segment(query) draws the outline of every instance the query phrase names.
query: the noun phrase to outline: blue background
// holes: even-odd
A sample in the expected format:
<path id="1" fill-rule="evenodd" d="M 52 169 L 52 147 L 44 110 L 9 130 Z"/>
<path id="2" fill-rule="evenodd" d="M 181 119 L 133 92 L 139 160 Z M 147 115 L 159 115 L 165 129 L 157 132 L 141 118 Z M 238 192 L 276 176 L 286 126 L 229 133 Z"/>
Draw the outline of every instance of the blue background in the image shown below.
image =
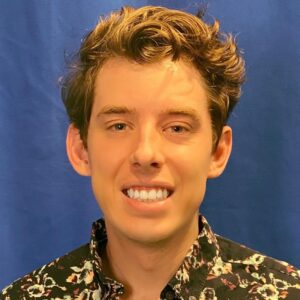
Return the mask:
<path id="1" fill-rule="evenodd" d="M 65 58 L 79 47 L 81 37 L 95 25 L 99 16 L 123 5 L 162 5 L 195 13 L 197 8 L 197 1 L 161 1 L 31 0 L 1 0 L 0 5 L 0 241 L 0 289 L 19 277 L 88 241 L 92 222 L 101 215 L 91 193 L 89 179 L 76 175 L 68 162 L 65 151 L 65 138 L 68 122 L 60 97 L 58 78 L 65 73 Z M 207 194 L 202 210 L 216 232 L 277 258 L 286 260 L 300 268 L 300 241 L 299 237 L 300 221 L 300 74 L 300 2 L 296 0 L 283 1 L 279 0 L 210 0 L 208 4 L 208 13 L 221 21 L 223 30 L 230 31 L 237 36 L 240 47 L 244 50 L 247 66 L 247 79 L 241 100 L 230 121 L 234 131 L 234 147 L 229 166 L 221 178 L 209 182 Z"/>

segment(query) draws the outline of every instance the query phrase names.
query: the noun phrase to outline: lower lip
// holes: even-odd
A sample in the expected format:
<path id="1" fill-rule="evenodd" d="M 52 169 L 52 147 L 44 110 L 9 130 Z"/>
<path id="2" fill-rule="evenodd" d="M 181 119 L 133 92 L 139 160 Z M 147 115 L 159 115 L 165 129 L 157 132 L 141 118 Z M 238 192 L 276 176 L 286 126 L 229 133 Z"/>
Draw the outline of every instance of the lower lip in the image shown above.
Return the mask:
<path id="1" fill-rule="evenodd" d="M 147 213 L 152 214 L 164 212 L 170 204 L 171 202 L 171 198 L 173 194 L 163 200 L 147 202 L 143 202 L 135 199 L 130 198 L 123 193 L 122 194 L 124 197 L 125 204 L 135 211 L 142 213 Z"/>

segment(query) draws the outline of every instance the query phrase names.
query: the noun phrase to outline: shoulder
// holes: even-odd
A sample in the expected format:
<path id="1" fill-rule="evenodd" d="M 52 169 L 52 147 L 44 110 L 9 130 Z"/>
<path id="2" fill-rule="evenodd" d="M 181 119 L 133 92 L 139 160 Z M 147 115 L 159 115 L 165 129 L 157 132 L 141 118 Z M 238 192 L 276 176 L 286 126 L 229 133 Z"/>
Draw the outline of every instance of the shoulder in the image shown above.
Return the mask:
<path id="1" fill-rule="evenodd" d="M 0 294 L 0 299 L 8 300 L 17 299 L 54 299 L 73 299 L 74 293 L 79 294 L 81 290 L 86 289 L 88 285 L 93 284 L 93 271 L 92 260 L 90 254 L 89 245 L 87 244 L 49 263 L 21 278 L 17 280 L 3 290 Z"/>
<path id="2" fill-rule="evenodd" d="M 246 266 L 252 266 L 254 270 L 271 271 L 275 273 L 285 274 L 288 277 L 294 278 L 300 280 L 300 270 L 292 266 L 286 262 L 275 259 L 261 253 L 245 246 L 220 236 L 217 236 L 218 242 L 220 246 L 220 253 L 223 260 L 231 263 L 237 266 L 241 266 L 243 268 Z"/>
<path id="3" fill-rule="evenodd" d="M 218 241 L 220 248 L 220 254 L 214 270 L 213 272 L 221 272 L 224 278 L 229 282 L 231 281 L 238 285 L 249 292 L 261 296 L 269 294 L 279 298 L 275 299 L 300 299 L 300 270 L 285 262 L 277 260 L 237 243 L 223 237 L 217 236 Z"/>

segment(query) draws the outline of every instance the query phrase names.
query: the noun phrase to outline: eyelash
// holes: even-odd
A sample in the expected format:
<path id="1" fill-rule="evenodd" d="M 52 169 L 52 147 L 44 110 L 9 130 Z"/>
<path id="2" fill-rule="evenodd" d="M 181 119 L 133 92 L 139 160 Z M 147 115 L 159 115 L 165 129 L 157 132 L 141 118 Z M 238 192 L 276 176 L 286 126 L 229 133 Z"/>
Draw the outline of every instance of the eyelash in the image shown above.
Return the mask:
<path id="1" fill-rule="evenodd" d="M 180 134 L 187 132 L 188 132 L 191 130 L 185 126 L 181 125 L 173 125 L 169 127 L 166 129 L 171 128 L 172 130 L 172 132 Z M 175 130 L 178 129 L 180 130 Z"/>
<path id="2" fill-rule="evenodd" d="M 182 125 L 176 124 L 178 125 L 172 125 L 166 126 L 163 130 L 163 132 L 171 131 L 170 133 L 178 134 L 182 134 L 190 132 L 192 130 L 187 126 Z M 129 125 L 125 123 L 121 122 L 117 122 L 117 123 L 112 124 L 107 127 L 107 130 L 112 131 L 120 132 L 125 130 L 128 129 Z M 121 127 L 123 128 L 120 128 Z"/>
<path id="3" fill-rule="evenodd" d="M 166 132 L 170 131 L 171 134 L 176 134 L 180 135 L 181 134 L 185 134 L 191 132 L 191 127 L 187 125 L 177 124 L 171 125 L 166 126 L 164 130 L 162 131 Z"/>
<path id="4" fill-rule="evenodd" d="M 120 122 L 116 123 L 115 123 L 111 125 L 107 128 L 108 130 L 117 131 L 124 131 L 128 126 L 127 124 Z M 118 130 L 117 126 L 121 126 L 120 125 L 124 127 L 121 129 L 119 128 Z"/>

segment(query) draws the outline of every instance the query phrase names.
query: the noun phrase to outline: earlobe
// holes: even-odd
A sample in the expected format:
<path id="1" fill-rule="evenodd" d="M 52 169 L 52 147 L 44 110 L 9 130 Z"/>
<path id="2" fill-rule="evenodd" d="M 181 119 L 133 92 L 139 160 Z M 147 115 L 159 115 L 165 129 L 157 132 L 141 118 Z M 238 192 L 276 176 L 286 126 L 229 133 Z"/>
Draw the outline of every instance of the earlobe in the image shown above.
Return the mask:
<path id="1" fill-rule="evenodd" d="M 223 127 L 222 133 L 217 146 L 213 154 L 212 155 L 212 159 L 208 175 L 208 178 L 215 178 L 221 175 L 223 172 L 226 166 L 230 156 L 232 147 L 232 129 L 228 126 L 227 125 Z"/>
<path id="2" fill-rule="evenodd" d="M 90 168 L 87 150 L 84 146 L 83 142 L 80 136 L 79 130 L 72 124 L 70 124 L 68 130 L 66 140 L 66 147 L 67 153 L 69 160 L 75 171 L 79 174 L 83 176 L 90 176 Z"/>

